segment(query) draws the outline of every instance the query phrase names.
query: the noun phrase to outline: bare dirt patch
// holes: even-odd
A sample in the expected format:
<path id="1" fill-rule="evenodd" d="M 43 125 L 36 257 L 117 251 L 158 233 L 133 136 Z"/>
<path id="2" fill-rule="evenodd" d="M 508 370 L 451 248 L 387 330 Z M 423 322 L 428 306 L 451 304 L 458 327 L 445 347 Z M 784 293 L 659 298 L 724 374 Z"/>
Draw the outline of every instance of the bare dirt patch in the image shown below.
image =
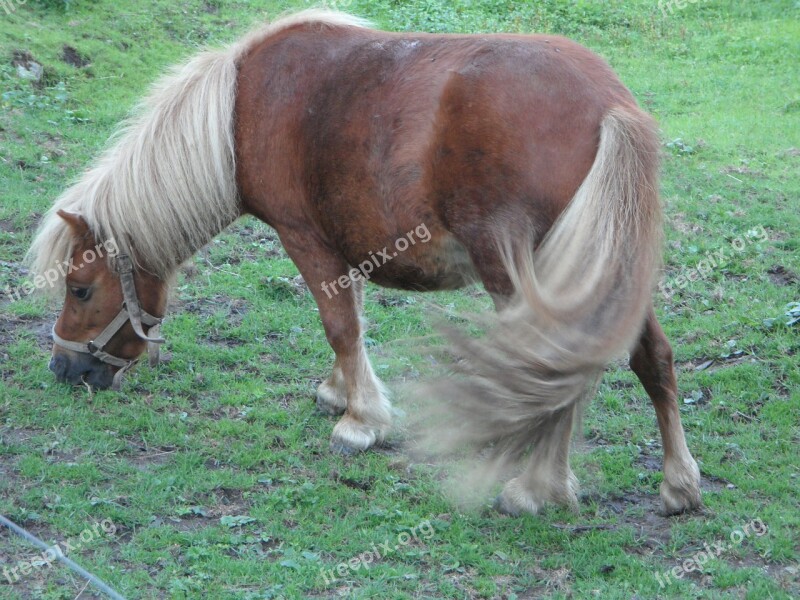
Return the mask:
<path id="1" fill-rule="evenodd" d="M 668 216 L 668 223 L 673 229 L 682 234 L 684 238 L 688 238 L 691 235 L 697 235 L 703 233 L 704 229 L 700 224 L 690 221 L 685 213 L 677 212 Z"/>
<path id="2" fill-rule="evenodd" d="M 177 452 L 177 448 L 171 446 L 157 447 L 145 447 L 134 441 L 126 440 L 131 448 L 131 452 L 125 455 L 126 461 L 139 470 L 147 471 L 154 467 L 157 467 L 169 463 Z"/>
<path id="3" fill-rule="evenodd" d="M 87 66 L 91 63 L 90 59 L 82 54 L 72 46 L 64 45 L 62 51 L 61 60 L 70 65 L 77 68 L 82 68 Z"/>
<path id="4" fill-rule="evenodd" d="M 662 511 L 661 498 L 656 494 L 648 494 L 640 492 L 630 492 L 603 498 L 597 500 L 600 507 L 600 516 L 610 519 L 615 516 L 617 520 L 617 527 L 630 527 L 634 529 L 640 542 L 638 553 L 650 553 L 662 547 L 671 540 L 671 519 L 678 518 L 691 518 L 690 516 L 666 517 Z"/>
<path id="5" fill-rule="evenodd" d="M 209 317 L 223 311 L 227 314 L 229 325 L 234 326 L 240 325 L 244 317 L 249 311 L 249 307 L 246 301 L 222 295 L 214 295 L 214 296 L 183 301 L 175 298 L 171 300 L 169 310 L 179 310 L 205 317 Z"/>
<path id="6" fill-rule="evenodd" d="M 796 274 L 782 265 L 774 265 L 767 271 L 770 281 L 777 286 L 783 286 L 796 285 L 800 284 L 800 277 Z"/>
<path id="7" fill-rule="evenodd" d="M 3 356 L 2 349 L 7 348 L 17 341 L 22 332 L 26 332 L 32 334 L 39 348 L 46 351 L 50 350 L 51 344 L 51 331 L 53 319 L 49 318 L 27 318 L 4 315 L 0 317 L 0 356 Z M 5 360 L 9 359 L 6 355 Z"/>
<path id="8" fill-rule="evenodd" d="M 15 50 L 12 55 L 11 65 L 15 67 L 19 67 L 28 68 L 33 63 L 38 63 L 30 52 L 21 50 Z"/>

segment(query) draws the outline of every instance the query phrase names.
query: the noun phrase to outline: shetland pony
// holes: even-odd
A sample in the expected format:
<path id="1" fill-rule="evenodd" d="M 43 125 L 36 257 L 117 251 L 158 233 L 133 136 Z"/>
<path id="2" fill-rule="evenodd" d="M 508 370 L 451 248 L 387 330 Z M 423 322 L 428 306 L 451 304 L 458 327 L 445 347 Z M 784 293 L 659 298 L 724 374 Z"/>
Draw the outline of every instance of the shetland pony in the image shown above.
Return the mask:
<path id="1" fill-rule="evenodd" d="M 320 411 L 341 417 L 332 432 L 331 448 L 340 452 L 362 451 L 382 441 L 390 425 L 390 403 L 366 356 L 360 322 L 365 276 L 381 285 L 420 291 L 454 289 L 478 279 L 495 300 L 499 313 L 483 340 L 453 336 L 460 371 L 440 405 L 452 424 L 440 439 L 490 450 L 497 461 L 528 460 L 518 476 L 507 482 L 497 505 L 507 513 L 536 512 L 547 502 L 575 505 L 577 484 L 568 462 L 570 436 L 578 407 L 610 359 L 625 352 L 655 406 L 664 446 L 664 478 L 660 491 L 668 514 L 700 506 L 699 470 L 687 447 L 679 415 L 671 349 L 652 310 L 651 293 L 659 265 L 661 225 L 657 178 L 659 143 L 654 124 L 603 60 L 575 42 L 552 35 L 437 35 L 375 31 L 355 17 L 327 11 L 306 11 L 265 26 L 225 49 L 200 54 L 159 82 L 93 167 L 62 195 L 45 217 L 29 252 L 33 272 L 65 293 L 64 307 L 54 327 L 52 369 L 60 380 L 102 388 L 115 384 L 150 343 L 165 309 L 168 286 L 179 266 L 239 216 L 252 214 L 274 228 L 316 300 L 326 336 L 336 355 L 332 373 L 316 390 Z M 421 227 L 428 234 L 424 243 L 399 243 Z M 114 256 L 92 261 L 98 247 L 115 247 Z M 69 269 L 53 276 L 53 266 L 71 260 Z"/>

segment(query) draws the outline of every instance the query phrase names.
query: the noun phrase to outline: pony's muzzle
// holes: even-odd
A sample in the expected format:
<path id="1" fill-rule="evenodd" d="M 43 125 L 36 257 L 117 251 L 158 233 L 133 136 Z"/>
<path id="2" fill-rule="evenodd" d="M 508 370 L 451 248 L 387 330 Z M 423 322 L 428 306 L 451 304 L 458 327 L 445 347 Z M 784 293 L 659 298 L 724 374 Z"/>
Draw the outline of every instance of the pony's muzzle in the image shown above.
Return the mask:
<path id="1" fill-rule="evenodd" d="M 88 385 L 95 389 L 107 389 L 112 386 L 114 375 L 114 370 L 94 357 L 87 354 L 81 354 L 68 351 L 55 351 L 49 363 L 49 368 L 54 374 L 58 382 L 76 385 Z"/>

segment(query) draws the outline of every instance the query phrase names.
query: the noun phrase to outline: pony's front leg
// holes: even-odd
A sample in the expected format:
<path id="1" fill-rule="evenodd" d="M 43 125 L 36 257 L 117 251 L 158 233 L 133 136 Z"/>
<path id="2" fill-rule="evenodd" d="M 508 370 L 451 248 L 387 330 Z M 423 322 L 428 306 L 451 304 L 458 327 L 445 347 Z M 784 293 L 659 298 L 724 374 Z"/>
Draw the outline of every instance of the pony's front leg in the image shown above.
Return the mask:
<path id="1" fill-rule="evenodd" d="M 318 386 L 316 396 L 317 407 L 322 413 L 332 416 L 340 416 L 347 410 L 347 399 L 348 391 L 341 362 L 337 354 L 331 375 Z M 353 280 L 351 287 L 356 301 L 356 310 L 362 324 L 364 288 L 363 280 Z"/>
<path id="2" fill-rule="evenodd" d="M 347 276 L 349 267 L 342 258 L 323 247 L 309 247 L 309 239 L 298 240 L 298 245 L 293 244 L 289 236 L 281 236 L 286 249 L 303 276 L 317 303 L 327 339 L 336 356 L 332 375 L 320 385 L 317 392 L 317 404 L 322 411 L 331 414 L 344 414 L 333 430 L 330 447 L 334 452 L 351 453 L 365 450 L 382 441 L 391 424 L 391 407 L 382 384 L 374 374 L 365 350 L 360 316 L 362 305 L 362 282 L 352 280 Z"/>
<path id="3" fill-rule="evenodd" d="M 320 386 L 317 395 L 317 404 L 323 412 L 331 412 L 340 408 L 344 408 L 344 414 L 333 430 L 330 447 L 333 451 L 347 454 L 364 450 L 382 441 L 391 424 L 391 407 L 382 384 L 373 371 L 365 350 L 360 315 L 361 282 L 356 282 L 348 288 L 319 299 L 318 304 L 328 340 L 336 355 L 332 376 Z"/>

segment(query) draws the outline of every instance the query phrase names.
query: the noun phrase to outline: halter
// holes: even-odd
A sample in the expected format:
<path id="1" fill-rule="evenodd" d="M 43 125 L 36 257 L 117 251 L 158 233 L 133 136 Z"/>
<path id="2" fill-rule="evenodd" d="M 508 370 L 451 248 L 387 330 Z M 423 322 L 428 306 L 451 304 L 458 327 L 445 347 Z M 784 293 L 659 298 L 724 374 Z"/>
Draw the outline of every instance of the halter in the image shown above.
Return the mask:
<path id="1" fill-rule="evenodd" d="M 161 337 L 149 337 L 143 330 L 143 325 L 150 327 L 150 334 L 158 334 L 162 319 L 151 315 L 142 309 L 139 304 L 135 287 L 132 263 L 128 255 L 120 255 L 114 258 L 114 271 L 119 275 L 124 301 L 118 314 L 95 339 L 87 343 L 65 340 L 56 334 L 54 325 L 52 329 L 52 337 L 55 345 L 77 352 L 91 355 L 104 363 L 120 368 L 114 376 L 111 390 L 120 390 L 122 376 L 137 363 L 138 359 L 127 360 L 107 353 L 103 349 L 128 320 L 137 336 L 148 343 L 148 353 L 151 366 L 155 366 L 159 359 L 159 345 L 166 341 Z"/>

